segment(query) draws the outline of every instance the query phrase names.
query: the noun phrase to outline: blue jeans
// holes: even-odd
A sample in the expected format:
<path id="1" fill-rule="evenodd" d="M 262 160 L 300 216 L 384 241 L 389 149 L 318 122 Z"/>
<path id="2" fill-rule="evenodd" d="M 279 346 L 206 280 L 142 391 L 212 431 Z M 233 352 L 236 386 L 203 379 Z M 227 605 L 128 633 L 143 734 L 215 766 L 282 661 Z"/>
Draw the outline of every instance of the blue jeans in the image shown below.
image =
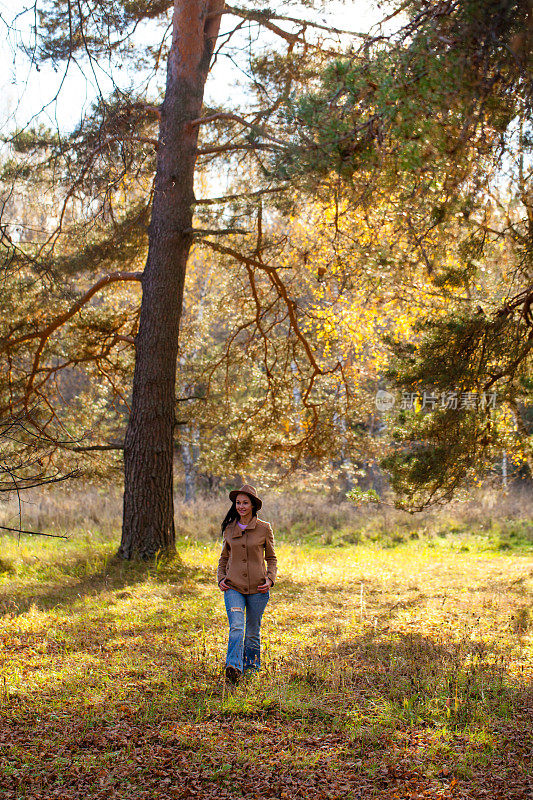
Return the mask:
<path id="1" fill-rule="evenodd" d="M 241 671 L 249 670 L 260 671 L 260 628 L 262 616 L 270 596 L 269 592 L 246 595 L 230 588 L 224 592 L 224 599 L 230 628 L 226 661 L 226 666 L 232 666 Z M 246 632 L 245 629 L 245 611 L 246 613 Z"/>

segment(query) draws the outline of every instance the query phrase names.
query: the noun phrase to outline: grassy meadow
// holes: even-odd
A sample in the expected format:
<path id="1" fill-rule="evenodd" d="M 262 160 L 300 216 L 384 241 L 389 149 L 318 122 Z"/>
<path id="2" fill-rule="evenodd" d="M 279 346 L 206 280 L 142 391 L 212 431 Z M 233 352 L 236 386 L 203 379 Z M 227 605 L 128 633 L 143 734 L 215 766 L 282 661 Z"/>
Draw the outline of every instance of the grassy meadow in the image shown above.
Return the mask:
<path id="1" fill-rule="evenodd" d="M 70 537 L 66 540 L 4 534 L 0 559 L 0 633 L 2 660 L 0 691 L 0 798 L 13 798 L 218 798 L 225 800 L 264 798 L 531 798 L 533 697 L 533 503 L 527 495 L 501 497 L 493 494 L 445 510 L 412 517 L 308 497 L 267 499 L 264 517 L 274 522 L 280 575 L 263 619 L 263 671 L 229 691 L 222 680 L 228 627 L 222 597 L 213 578 L 221 544 L 216 531 L 227 502 L 200 501 L 191 507 L 178 506 L 179 558 L 150 565 L 123 563 L 114 558 L 119 536 L 119 497 L 111 491 L 33 496 L 24 509 L 24 525 Z M 0 523 L 13 525 L 17 508 L 5 505 Z"/>

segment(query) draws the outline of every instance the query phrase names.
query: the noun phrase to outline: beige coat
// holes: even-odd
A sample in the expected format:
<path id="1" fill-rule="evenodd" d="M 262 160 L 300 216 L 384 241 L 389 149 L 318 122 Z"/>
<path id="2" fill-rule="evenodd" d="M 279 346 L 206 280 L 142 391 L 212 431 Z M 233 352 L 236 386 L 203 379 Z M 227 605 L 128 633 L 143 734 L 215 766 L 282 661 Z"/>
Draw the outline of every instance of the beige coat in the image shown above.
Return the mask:
<path id="1" fill-rule="evenodd" d="M 274 584 L 277 573 L 277 559 L 275 554 L 273 532 L 269 523 L 254 516 L 243 532 L 235 521 L 229 524 L 224 531 L 224 542 L 218 565 L 217 578 L 218 582 L 225 578 L 228 585 L 244 594 L 252 594 L 257 593 L 259 585 L 264 583 L 267 576 Z M 265 568 L 265 558 L 267 564 Z"/>

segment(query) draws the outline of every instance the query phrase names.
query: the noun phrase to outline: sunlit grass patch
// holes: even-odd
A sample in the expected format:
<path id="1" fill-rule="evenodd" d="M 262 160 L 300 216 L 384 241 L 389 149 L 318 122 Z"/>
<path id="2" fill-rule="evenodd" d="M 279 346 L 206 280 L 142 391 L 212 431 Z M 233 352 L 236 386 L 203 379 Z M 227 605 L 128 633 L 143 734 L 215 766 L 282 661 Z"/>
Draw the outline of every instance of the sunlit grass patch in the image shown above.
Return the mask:
<path id="1" fill-rule="evenodd" d="M 274 776 L 280 771 L 298 770 L 301 782 L 326 770 L 339 772 L 338 780 L 401 780 L 415 771 L 431 781 L 473 780 L 477 769 L 490 769 L 508 726 L 510 742 L 525 735 L 524 715 L 531 687 L 533 656 L 533 557 L 525 550 L 489 549 L 479 533 L 411 538 L 386 549 L 372 541 L 343 545 L 278 540 L 279 576 L 263 621 L 262 673 L 232 689 L 222 681 L 228 627 L 223 599 L 214 578 L 221 543 L 180 539 L 178 559 L 154 564 L 126 564 L 114 558 L 117 540 L 74 539 L 65 544 L 6 540 L 3 557 L 13 568 L 2 572 L 0 634 L 3 662 L 0 690 L 3 725 L 8 726 L 16 757 L 2 760 L 4 778 L 55 774 L 74 781 L 77 769 L 102 770 L 121 787 L 118 765 L 135 764 L 137 786 L 149 779 L 151 752 L 172 762 L 178 752 L 213 785 L 228 786 L 248 770 Z M 48 758 L 39 762 L 28 754 L 36 740 Z"/>

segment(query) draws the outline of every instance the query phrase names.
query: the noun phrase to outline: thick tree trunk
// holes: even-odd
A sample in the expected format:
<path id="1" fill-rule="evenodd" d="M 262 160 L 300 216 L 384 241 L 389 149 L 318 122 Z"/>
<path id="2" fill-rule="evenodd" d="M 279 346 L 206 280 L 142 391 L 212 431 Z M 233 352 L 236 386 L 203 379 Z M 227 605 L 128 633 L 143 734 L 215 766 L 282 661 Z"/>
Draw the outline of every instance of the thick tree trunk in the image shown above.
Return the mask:
<path id="1" fill-rule="evenodd" d="M 161 119 L 147 262 L 142 281 L 143 292 L 139 329 L 136 339 L 136 353 L 131 412 L 125 439 L 124 454 L 125 479 L 122 539 L 118 553 L 121 558 L 153 558 L 155 554 L 172 552 L 175 548 L 173 497 L 173 435 L 175 423 L 175 384 L 179 326 L 187 261 L 192 238 L 191 234 L 198 125 L 189 124 L 200 116 L 205 83 L 224 5 L 223 0 L 175 0 L 172 44 L 169 56 L 165 97 L 161 110 Z"/>

